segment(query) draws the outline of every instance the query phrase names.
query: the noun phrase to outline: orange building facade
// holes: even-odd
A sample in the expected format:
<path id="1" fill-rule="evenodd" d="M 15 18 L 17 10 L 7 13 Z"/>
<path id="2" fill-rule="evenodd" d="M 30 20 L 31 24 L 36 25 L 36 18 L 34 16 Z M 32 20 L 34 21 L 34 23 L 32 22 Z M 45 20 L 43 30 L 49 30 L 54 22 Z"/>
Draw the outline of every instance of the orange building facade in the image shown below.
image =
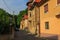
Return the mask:
<path id="1" fill-rule="evenodd" d="M 40 7 L 40 32 L 43 33 L 48 34 L 59 35 L 60 37 L 60 0 L 49 0 L 49 1 L 45 3 L 41 6 Z"/>
<path id="2" fill-rule="evenodd" d="M 35 23 L 36 25 L 35 25 L 35 29 L 34 30 L 35 30 L 35 34 L 37 32 L 37 35 L 42 36 L 42 34 L 48 34 L 48 35 L 46 35 L 47 37 L 48 35 L 52 35 L 53 36 L 53 35 L 57 35 L 59 39 L 60 40 L 60 0 L 33 0 L 34 2 L 32 3 L 32 1 L 31 2 L 28 2 L 28 4 L 32 3 L 31 5 L 33 5 L 33 6 L 30 6 L 29 10 L 28 11 L 29 12 L 30 9 L 32 11 L 34 12 L 32 14 L 35 14 L 34 16 L 36 17 L 34 19 L 35 19 Z M 34 27 L 33 25 L 30 29 L 32 32 L 33 30 L 31 30 L 32 27 Z M 29 7 L 29 5 L 28 6 Z M 30 16 L 28 15 L 28 16 Z M 35 10 L 35 11 L 34 10 Z M 29 14 L 29 13 L 28 13 Z M 32 17 L 31 17 L 32 18 Z M 29 18 L 30 19 L 30 18 Z M 33 20 L 33 19 L 32 19 Z M 31 25 L 30 25 L 31 26 Z"/>

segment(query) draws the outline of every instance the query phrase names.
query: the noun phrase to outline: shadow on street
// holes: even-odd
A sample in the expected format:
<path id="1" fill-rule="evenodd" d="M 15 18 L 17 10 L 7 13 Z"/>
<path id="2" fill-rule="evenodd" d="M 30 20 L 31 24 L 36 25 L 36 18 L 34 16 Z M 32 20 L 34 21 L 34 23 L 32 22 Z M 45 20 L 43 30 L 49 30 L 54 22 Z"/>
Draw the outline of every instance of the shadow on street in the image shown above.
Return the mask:
<path id="1" fill-rule="evenodd" d="M 14 40 L 45 40 L 47 39 L 43 39 L 41 38 L 35 37 L 35 35 L 29 34 L 26 33 L 28 32 L 21 30 L 20 31 L 16 31 L 14 36 Z"/>
<path id="2" fill-rule="evenodd" d="M 19 30 L 21 31 L 16 31 L 14 35 L 14 40 L 58 40 L 58 36 L 54 36 L 46 38 L 43 38 L 35 37 L 35 35 L 30 34 L 26 34 L 29 33 L 23 30 Z"/>

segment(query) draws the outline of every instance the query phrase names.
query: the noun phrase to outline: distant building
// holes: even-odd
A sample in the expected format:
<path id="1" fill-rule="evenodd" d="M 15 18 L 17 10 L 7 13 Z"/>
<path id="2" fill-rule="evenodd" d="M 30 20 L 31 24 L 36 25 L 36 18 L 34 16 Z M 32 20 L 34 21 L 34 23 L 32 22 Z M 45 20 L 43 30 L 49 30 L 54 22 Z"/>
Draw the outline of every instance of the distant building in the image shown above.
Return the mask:
<path id="1" fill-rule="evenodd" d="M 28 15 L 24 15 L 20 24 L 20 30 L 28 30 Z"/>

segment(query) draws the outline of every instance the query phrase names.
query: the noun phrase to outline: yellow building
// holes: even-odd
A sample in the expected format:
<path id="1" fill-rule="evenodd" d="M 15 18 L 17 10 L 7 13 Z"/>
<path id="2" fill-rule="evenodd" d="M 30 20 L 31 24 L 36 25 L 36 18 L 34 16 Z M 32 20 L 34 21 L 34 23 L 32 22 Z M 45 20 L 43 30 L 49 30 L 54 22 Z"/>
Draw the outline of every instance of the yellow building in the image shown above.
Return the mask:
<path id="1" fill-rule="evenodd" d="M 24 25 L 24 20 L 22 19 L 20 23 L 20 30 L 23 30 L 24 28 L 23 29 Z"/>
<path id="2" fill-rule="evenodd" d="M 28 15 L 24 15 L 22 20 L 20 24 L 20 30 L 24 30 L 27 31 L 28 29 Z"/>
<path id="3" fill-rule="evenodd" d="M 42 0 L 29 0 L 28 4 L 27 2 L 28 10 L 28 14 L 29 26 L 28 26 L 31 33 L 34 34 L 39 35 L 40 33 L 40 8 L 37 4 Z"/>
<path id="4" fill-rule="evenodd" d="M 32 34 L 35 34 L 36 28 L 35 17 L 35 9 L 31 10 L 31 8 L 30 10 L 28 6 L 28 19 L 29 23 L 28 21 L 29 32 Z M 30 5 L 30 4 L 29 3 L 29 5 Z M 31 5 L 32 5 L 32 4 L 31 3 Z"/>

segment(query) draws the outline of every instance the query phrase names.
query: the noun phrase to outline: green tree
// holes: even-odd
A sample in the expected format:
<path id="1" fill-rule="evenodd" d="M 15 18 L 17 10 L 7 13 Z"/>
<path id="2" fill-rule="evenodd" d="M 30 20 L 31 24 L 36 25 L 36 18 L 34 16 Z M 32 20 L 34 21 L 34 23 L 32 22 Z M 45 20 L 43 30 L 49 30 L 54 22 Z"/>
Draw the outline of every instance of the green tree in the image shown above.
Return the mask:
<path id="1" fill-rule="evenodd" d="M 12 19 L 12 15 L 7 12 L 3 9 L 0 8 L 0 33 L 4 31 L 4 32 L 9 30 L 6 29 L 9 29 L 10 19 L 11 17 Z"/>

